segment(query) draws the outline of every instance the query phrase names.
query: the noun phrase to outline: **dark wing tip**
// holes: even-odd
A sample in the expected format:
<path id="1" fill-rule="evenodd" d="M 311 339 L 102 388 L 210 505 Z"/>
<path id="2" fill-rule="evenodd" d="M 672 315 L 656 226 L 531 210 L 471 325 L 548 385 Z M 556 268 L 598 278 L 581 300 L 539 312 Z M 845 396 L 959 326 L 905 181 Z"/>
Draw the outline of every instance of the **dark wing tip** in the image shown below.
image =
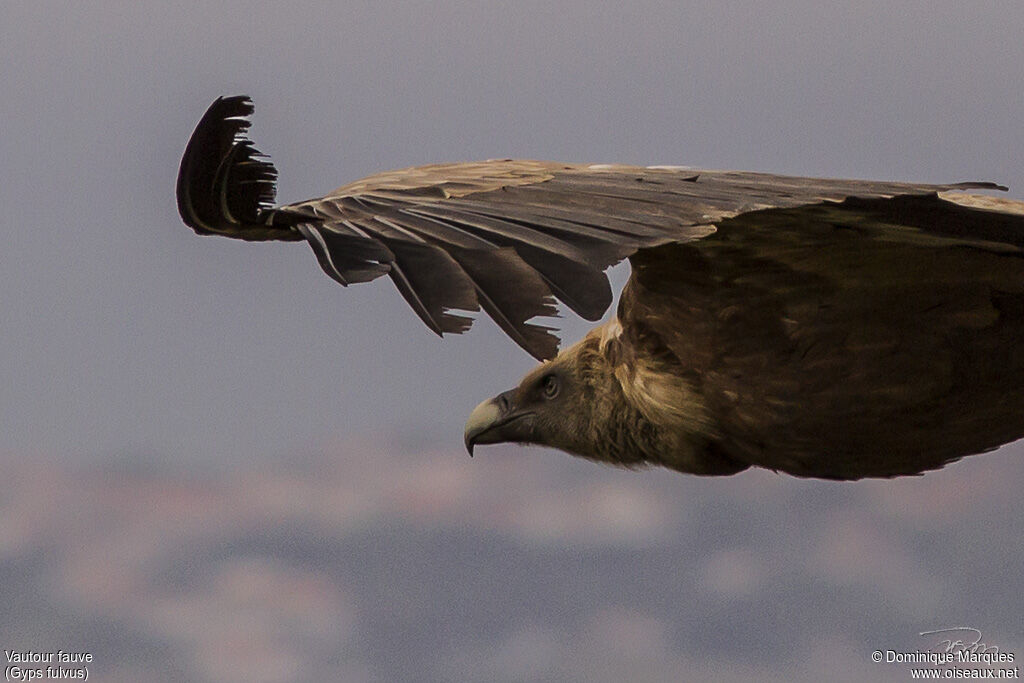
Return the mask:
<path id="1" fill-rule="evenodd" d="M 219 233 L 230 234 L 241 231 L 238 226 L 259 222 L 260 212 L 272 206 L 276 195 L 277 171 L 268 158 L 257 150 L 247 136 L 254 107 L 252 100 L 244 96 L 218 97 L 210 106 L 196 127 L 184 151 L 177 181 L 177 203 L 182 220 L 199 233 Z"/>

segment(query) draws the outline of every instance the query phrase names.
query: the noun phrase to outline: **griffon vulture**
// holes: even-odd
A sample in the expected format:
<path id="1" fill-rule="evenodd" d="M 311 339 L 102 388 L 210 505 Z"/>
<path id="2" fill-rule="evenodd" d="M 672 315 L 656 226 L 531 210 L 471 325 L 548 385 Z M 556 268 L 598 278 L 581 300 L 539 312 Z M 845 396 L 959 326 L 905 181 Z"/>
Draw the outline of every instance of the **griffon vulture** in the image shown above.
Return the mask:
<path id="1" fill-rule="evenodd" d="M 517 386 L 476 407 L 466 424 L 465 445 L 516 442 L 551 446 L 593 460 L 625 466 L 652 464 L 694 474 L 725 476 L 755 465 L 804 477 L 851 479 L 916 474 L 1024 437 L 1024 203 L 958 192 L 966 189 L 1007 189 L 985 182 L 934 185 L 790 177 L 759 173 L 509 160 L 424 166 L 373 175 L 311 200 L 274 207 L 276 170 L 246 136 L 253 104 L 244 96 L 217 99 L 199 123 L 184 152 L 176 188 L 180 215 L 196 232 L 252 240 L 306 241 L 329 276 L 346 286 L 388 275 L 422 321 L 437 334 L 465 332 L 473 320 L 460 312 L 484 310 L 518 345 L 543 362 Z M 561 352 L 551 329 L 528 321 L 555 313 L 556 298 L 588 321 L 600 319 L 613 299 L 604 269 L 628 257 L 633 269 L 614 318 Z"/>

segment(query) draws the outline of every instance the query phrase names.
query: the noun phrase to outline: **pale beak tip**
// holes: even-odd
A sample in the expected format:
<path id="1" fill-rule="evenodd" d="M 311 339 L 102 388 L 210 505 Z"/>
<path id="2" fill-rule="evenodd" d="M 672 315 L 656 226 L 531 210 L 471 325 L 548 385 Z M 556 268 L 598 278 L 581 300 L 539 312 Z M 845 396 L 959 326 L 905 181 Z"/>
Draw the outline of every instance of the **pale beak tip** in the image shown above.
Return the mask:
<path id="1" fill-rule="evenodd" d="M 493 400 L 486 400 L 479 404 L 472 412 L 465 426 L 464 441 L 467 451 L 472 458 L 473 456 L 474 446 L 477 437 L 493 425 L 501 413 Z"/>

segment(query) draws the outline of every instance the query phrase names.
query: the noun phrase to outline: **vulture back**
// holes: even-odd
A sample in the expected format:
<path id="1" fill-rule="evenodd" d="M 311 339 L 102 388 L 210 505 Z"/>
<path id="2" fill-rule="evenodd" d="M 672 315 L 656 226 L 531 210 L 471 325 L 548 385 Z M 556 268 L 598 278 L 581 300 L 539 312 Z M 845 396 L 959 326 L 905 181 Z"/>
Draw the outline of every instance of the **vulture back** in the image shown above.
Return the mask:
<path id="1" fill-rule="evenodd" d="M 620 320 L 644 353 L 670 354 L 701 393 L 717 424 L 716 445 L 737 460 L 798 475 L 843 479 L 912 474 L 1024 437 L 1024 216 L 968 209 L 933 195 L 827 203 L 798 209 L 753 212 L 720 222 L 717 233 L 699 241 L 642 250 L 632 257 L 634 273 L 620 303 Z"/>

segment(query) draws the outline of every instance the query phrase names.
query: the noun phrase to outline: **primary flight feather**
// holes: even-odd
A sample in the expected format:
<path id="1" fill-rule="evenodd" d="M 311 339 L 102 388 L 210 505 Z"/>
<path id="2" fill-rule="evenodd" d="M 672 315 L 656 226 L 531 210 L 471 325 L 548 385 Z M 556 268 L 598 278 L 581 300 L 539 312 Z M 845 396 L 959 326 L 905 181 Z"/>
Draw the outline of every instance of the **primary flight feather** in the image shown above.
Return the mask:
<path id="1" fill-rule="evenodd" d="M 307 241 L 325 272 L 344 286 L 388 275 L 421 320 L 437 334 L 465 332 L 481 307 L 518 345 L 543 362 L 519 386 L 477 406 L 465 427 L 466 446 L 509 441 L 549 445 L 589 459 L 627 466 L 654 464 L 699 475 L 730 474 L 755 465 L 800 476 L 848 479 L 916 474 L 1024 437 L 1024 356 L 1017 348 L 1024 335 L 1024 202 L 961 193 L 966 189 L 1006 189 L 984 182 L 934 185 L 790 177 L 758 173 L 510 160 L 424 166 L 373 175 L 315 199 L 274 207 L 276 170 L 246 136 L 253 105 L 245 96 L 215 100 L 198 125 L 184 152 L 176 188 L 180 216 L 195 232 L 253 240 Z M 604 269 L 628 257 L 633 269 L 614 318 L 562 352 L 551 329 L 529 320 L 554 314 L 556 298 L 587 320 L 599 320 L 613 300 Z"/>

